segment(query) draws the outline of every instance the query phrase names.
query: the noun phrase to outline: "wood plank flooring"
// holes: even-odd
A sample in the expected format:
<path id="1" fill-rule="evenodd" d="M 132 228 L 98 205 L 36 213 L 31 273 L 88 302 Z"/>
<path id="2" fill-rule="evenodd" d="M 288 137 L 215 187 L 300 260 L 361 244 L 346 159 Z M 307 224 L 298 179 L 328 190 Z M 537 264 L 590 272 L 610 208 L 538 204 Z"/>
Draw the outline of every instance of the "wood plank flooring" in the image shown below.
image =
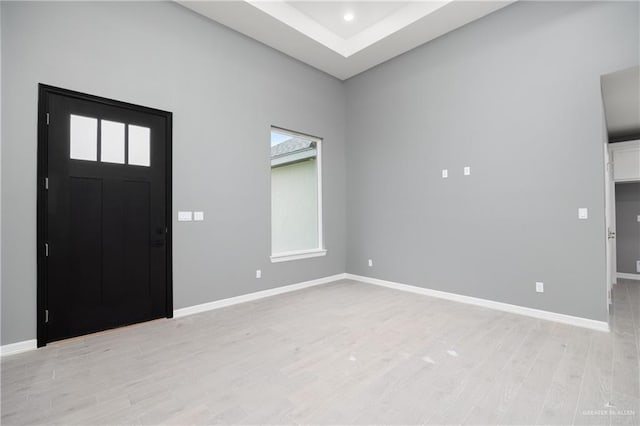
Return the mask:
<path id="1" fill-rule="evenodd" d="M 611 333 L 603 333 L 350 281 L 334 283 L 201 314 L 170 320 L 161 320 L 51 344 L 39 350 L 2 358 L 1 423 L 6 424 L 332 424 L 558 424 L 640 425 L 640 281 L 621 280 L 615 289 Z"/>

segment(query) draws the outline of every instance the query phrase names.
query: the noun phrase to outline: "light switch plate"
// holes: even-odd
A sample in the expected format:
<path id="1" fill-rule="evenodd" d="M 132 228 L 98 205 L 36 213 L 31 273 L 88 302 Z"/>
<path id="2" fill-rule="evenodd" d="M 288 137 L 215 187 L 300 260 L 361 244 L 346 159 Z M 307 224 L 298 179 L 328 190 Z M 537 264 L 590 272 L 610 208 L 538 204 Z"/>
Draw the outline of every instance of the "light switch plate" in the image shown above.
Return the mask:
<path id="1" fill-rule="evenodd" d="M 371 267 L 373 266 L 373 262 L 372 259 L 369 259 L 368 262 L 368 266 Z"/>
<path id="2" fill-rule="evenodd" d="M 448 178 L 448 169 L 443 169 L 442 172 L 442 178 Z"/>
<path id="3" fill-rule="evenodd" d="M 192 221 L 192 212 L 190 211 L 179 211 L 178 214 L 178 221 Z"/>
<path id="4" fill-rule="evenodd" d="M 196 221 L 204 221 L 204 212 L 202 211 L 195 211 L 193 214 L 193 220 Z"/>
<path id="5" fill-rule="evenodd" d="M 637 218 L 637 222 L 640 222 L 640 215 L 638 215 Z"/>
<path id="6" fill-rule="evenodd" d="M 542 282 L 536 282 L 536 292 L 543 293 L 544 291 L 544 283 Z"/>
<path id="7" fill-rule="evenodd" d="M 469 166 L 465 166 L 467 167 L 464 167 L 464 175 L 467 176 L 471 174 L 471 168 Z"/>
<path id="8" fill-rule="evenodd" d="M 578 211 L 578 218 L 581 219 L 588 219 L 588 208 L 579 208 Z"/>
<path id="9" fill-rule="evenodd" d="M 261 270 L 256 270 L 256 278 L 261 278 Z"/>

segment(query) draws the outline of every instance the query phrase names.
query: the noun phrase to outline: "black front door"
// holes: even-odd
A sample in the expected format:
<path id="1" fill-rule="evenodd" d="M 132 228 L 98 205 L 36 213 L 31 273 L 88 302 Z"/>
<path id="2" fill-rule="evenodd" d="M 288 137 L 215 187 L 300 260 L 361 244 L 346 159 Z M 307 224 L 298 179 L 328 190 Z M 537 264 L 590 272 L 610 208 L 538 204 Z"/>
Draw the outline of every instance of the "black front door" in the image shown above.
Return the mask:
<path id="1" fill-rule="evenodd" d="M 46 164 L 41 165 L 44 175 L 44 230 L 40 233 L 44 243 L 43 267 L 39 285 L 44 285 L 44 336 L 39 336 L 39 344 L 171 315 L 169 267 L 169 183 L 168 174 L 171 115 L 167 113 L 85 95 L 41 87 L 41 108 L 45 109 L 40 136 L 46 136 Z"/>

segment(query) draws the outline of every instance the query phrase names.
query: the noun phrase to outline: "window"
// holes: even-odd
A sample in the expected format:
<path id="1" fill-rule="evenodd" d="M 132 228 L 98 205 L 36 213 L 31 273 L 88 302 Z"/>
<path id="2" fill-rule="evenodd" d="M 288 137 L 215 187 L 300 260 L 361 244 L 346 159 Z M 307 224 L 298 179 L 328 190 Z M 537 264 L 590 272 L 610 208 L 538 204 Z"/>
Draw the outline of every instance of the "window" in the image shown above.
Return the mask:
<path id="1" fill-rule="evenodd" d="M 125 133 L 125 123 L 106 120 L 100 120 L 100 130 L 98 130 L 98 119 L 70 114 L 70 158 L 75 160 L 98 161 L 105 163 L 125 164 L 125 150 L 128 155 L 127 165 L 150 167 L 151 135 L 151 128 L 129 124 Z M 98 131 L 100 135 L 100 158 L 98 158 Z"/>
<path id="2" fill-rule="evenodd" d="M 270 156 L 271 166 L 271 192 L 272 262 L 278 262 L 326 255 L 326 251 L 323 246 L 322 219 L 321 139 L 272 127 Z"/>
<path id="3" fill-rule="evenodd" d="M 101 161 L 104 162 L 123 164 L 125 163 L 125 158 L 124 154 L 125 150 L 125 127 L 123 123 L 104 120 L 101 120 Z"/>
<path id="4" fill-rule="evenodd" d="M 150 166 L 150 128 L 133 125 L 129 125 L 129 144 L 128 157 L 130 165 Z"/>
<path id="5" fill-rule="evenodd" d="M 75 115 L 70 115 L 70 159 L 97 161 L 97 119 L 93 118 Z"/>

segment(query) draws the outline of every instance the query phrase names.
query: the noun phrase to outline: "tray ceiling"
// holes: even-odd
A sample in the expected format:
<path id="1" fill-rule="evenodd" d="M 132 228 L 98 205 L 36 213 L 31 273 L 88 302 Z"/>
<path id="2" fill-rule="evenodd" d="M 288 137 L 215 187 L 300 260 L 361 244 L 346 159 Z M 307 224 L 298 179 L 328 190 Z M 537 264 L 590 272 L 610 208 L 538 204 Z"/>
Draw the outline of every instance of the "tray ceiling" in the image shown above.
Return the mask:
<path id="1" fill-rule="evenodd" d="M 190 1 L 176 0 L 179 4 L 263 43 L 342 80 L 347 79 L 409 50 L 510 4 L 513 0 L 498 1 L 468 0 L 414 1 L 358 1 L 354 2 L 334 1 L 257 1 L 253 0 L 219 1 Z"/>

